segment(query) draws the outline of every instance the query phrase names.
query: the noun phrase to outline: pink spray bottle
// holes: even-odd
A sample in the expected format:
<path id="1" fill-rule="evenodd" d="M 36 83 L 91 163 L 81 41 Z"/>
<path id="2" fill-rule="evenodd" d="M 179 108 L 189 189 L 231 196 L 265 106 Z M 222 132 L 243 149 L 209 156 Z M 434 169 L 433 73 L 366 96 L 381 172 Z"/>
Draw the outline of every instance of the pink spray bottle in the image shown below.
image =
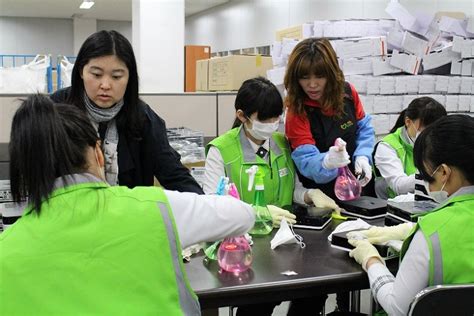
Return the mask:
<path id="1" fill-rule="evenodd" d="M 252 251 L 251 247 L 245 236 L 239 236 L 235 237 L 228 237 L 223 240 L 218 249 L 217 258 L 219 266 L 224 270 L 229 272 L 238 273 L 248 270 L 253 260 Z M 230 183 L 228 186 L 228 195 L 232 196 L 238 199 L 241 199 L 234 183 Z"/>
<path id="2" fill-rule="evenodd" d="M 361 186 L 360 184 L 347 166 L 338 168 L 338 176 L 337 176 L 334 188 L 335 194 L 338 199 L 342 201 L 347 201 L 356 199 L 360 197 L 361 191 Z M 340 142 L 340 137 L 335 142 L 334 146 L 345 147 L 345 145 Z M 340 149 L 345 149 L 344 147 Z"/>

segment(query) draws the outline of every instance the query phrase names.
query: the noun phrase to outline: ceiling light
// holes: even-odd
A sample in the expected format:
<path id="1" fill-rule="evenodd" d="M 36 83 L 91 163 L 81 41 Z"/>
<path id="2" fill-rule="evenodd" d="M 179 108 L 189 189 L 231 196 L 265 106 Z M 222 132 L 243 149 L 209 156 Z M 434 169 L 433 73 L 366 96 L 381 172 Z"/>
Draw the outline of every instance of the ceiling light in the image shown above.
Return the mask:
<path id="1" fill-rule="evenodd" d="M 94 5 L 94 1 L 89 0 L 85 0 L 81 3 L 80 8 L 81 9 L 89 9 Z"/>

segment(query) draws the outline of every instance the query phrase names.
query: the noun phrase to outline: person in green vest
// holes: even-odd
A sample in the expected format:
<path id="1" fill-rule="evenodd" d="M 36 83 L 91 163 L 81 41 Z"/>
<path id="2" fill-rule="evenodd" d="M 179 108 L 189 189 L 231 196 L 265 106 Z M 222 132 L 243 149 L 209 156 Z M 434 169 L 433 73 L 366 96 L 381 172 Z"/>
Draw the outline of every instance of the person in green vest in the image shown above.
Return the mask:
<path id="1" fill-rule="evenodd" d="M 389 315 L 406 315 L 410 305 L 416 294 L 426 287 L 443 284 L 461 284 L 474 283 L 474 232 L 471 225 L 474 220 L 474 145 L 474 118 L 467 115 L 452 115 L 443 117 L 426 128 L 418 137 L 414 147 L 414 164 L 419 171 L 429 195 L 441 205 L 420 218 L 413 229 L 408 223 L 390 227 L 375 227 L 363 232 L 368 238 L 361 240 L 352 239 L 349 233 L 349 242 L 356 248 L 349 253 L 368 273 L 371 288 L 376 299 Z M 386 267 L 372 243 L 382 243 L 392 239 L 404 240 L 401 253 L 401 262 L 395 278 Z"/>
<path id="2" fill-rule="evenodd" d="M 390 130 L 390 134 L 384 137 L 376 146 L 374 152 L 374 162 L 375 166 L 374 171 L 376 176 L 375 183 L 375 192 L 378 197 L 384 199 L 391 198 L 409 193 L 414 193 L 415 187 L 415 176 L 416 170 L 413 159 L 413 146 L 417 137 L 421 131 L 438 119 L 447 115 L 445 108 L 437 101 L 429 97 L 420 97 L 413 100 L 406 109 L 401 112 L 394 127 Z"/>
<path id="3" fill-rule="evenodd" d="M 282 208 L 290 208 L 293 203 L 308 204 L 329 208 L 339 211 L 337 204 L 319 189 L 305 189 L 296 175 L 289 145 L 284 134 L 278 132 L 281 116 L 283 112 L 283 99 L 275 85 L 265 78 L 260 77 L 246 80 L 238 91 L 235 102 L 236 117 L 231 130 L 211 141 L 206 147 L 205 177 L 202 190 L 207 194 L 215 193 L 217 185 L 221 176 L 229 177 L 230 182 L 235 183 L 242 200 L 252 204 L 254 196 L 254 189 L 248 191 L 248 184 L 249 178 L 245 170 L 256 164 L 264 174 L 265 199 L 273 219 L 273 226 L 278 227 L 283 217 L 291 224 L 295 223 L 295 216 Z M 270 315 L 278 302 L 274 303 L 242 306 L 238 308 L 238 315 Z M 288 315 L 293 315 L 297 309 L 297 302 L 293 300 Z M 312 300 L 320 299 L 324 305 L 325 297 L 317 297 Z"/>
<path id="4" fill-rule="evenodd" d="M 0 310 L 4 315 L 201 315 L 200 306 L 186 276 L 181 253 L 181 248 L 203 241 L 213 241 L 243 234 L 253 227 L 255 216 L 252 207 L 232 197 L 210 196 L 164 190 L 157 187 L 137 187 L 130 189 L 124 186 L 109 186 L 104 175 L 104 158 L 97 133 L 86 114 L 75 107 L 63 104 L 54 104 L 47 96 L 33 95 L 24 100 L 13 119 L 10 142 L 10 170 L 11 192 L 15 202 L 29 201 L 21 217 L 0 235 Z"/>

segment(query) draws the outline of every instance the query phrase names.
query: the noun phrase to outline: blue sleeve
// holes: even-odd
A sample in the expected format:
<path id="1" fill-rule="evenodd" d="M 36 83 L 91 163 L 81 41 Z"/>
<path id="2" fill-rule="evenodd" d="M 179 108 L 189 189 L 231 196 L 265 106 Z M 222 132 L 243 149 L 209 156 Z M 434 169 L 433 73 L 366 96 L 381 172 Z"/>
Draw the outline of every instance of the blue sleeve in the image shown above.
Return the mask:
<path id="1" fill-rule="evenodd" d="M 375 135 L 374 130 L 371 124 L 371 116 L 367 113 L 364 118 L 363 118 L 357 122 L 356 143 L 356 148 L 353 155 L 355 162 L 355 157 L 359 156 L 363 156 L 367 157 L 370 163 L 373 164 L 372 158 L 372 154 L 374 149 L 375 143 Z"/>
<path id="2" fill-rule="evenodd" d="M 321 153 L 316 146 L 312 145 L 305 144 L 297 147 L 292 153 L 292 158 L 294 161 L 296 166 L 301 174 L 317 183 L 327 183 L 333 180 L 337 177 L 337 169 L 326 170 L 322 165 L 322 163 L 324 158 L 327 153 Z"/>

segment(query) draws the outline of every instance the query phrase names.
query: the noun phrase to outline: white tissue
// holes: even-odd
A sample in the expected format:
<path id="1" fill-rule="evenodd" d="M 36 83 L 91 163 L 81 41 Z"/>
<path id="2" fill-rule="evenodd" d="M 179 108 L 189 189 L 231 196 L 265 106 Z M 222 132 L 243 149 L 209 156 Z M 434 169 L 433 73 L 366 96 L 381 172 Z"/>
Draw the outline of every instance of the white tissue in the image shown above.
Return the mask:
<path id="1" fill-rule="evenodd" d="M 347 221 L 338 225 L 334 231 L 328 236 L 328 240 L 332 242 L 332 234 L 342 232 L 355 230 L 368 229 L 372 226 L 360 218 L 358 218 L 358 219 L 354 221 L 354 220 Z"/>

